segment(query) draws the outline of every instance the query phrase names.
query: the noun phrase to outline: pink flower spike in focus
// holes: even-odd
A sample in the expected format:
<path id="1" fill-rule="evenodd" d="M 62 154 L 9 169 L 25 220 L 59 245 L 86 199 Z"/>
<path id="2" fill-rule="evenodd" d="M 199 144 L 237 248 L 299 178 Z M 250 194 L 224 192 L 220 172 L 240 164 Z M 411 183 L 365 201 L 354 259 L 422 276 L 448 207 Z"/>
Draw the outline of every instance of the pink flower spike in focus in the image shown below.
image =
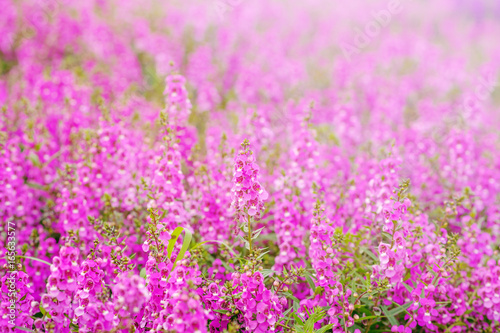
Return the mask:
<path id="1" fill-rule="evenodd" d="M 237 218 L 241 219 L 245 219 L 245 213 L 257 220 L 260 218 L 260 214 L 264 206 L 264 201 L 268 198 L 268 194 L 258 180 L 259 176 L 259 169 L 256 163 L 255 156 L 250 147 L 248 140 L 244 140 L 234 159 L 233 187 L 231 191 L 232 195 L 232 205 L 235 209 L 237 213 Z"/>

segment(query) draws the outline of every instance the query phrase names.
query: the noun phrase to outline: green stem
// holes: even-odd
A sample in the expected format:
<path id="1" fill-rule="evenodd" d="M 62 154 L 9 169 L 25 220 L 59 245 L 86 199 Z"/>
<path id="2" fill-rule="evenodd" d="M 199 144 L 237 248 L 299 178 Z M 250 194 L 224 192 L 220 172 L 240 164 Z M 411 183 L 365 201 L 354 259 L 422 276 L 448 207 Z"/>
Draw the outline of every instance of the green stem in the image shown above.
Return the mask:
<path id="1" fill-rule="evenodd" d="M 365 333 L 369 332 L 369 330 L 371 326 L 373 323 L 373 319 L 370 319 L 370 320 L 365 331 Z M 377 306 L 381 296 L 381 293 L 379 293 L 378 297 L 374 305 L 375 306 Z"/>
<path id="2" fill-rule="evenodd" d="M 48 262 L 41 259 L 36 258 L 28 256 L 16 255 L 16 257 L 20 258 L 24 258 L 33 260 L 41 262 L 46 264 L 50 266 L 52 265 L 52 264 Z M 7 257 L 3 257 L 2 259 L 7 259 Z"/>
<path id="3" fill-rule="evenodd" d="M 252 251 L 252 236 L 251 221 L 251 217 L 248 217 L 248 234 L 249 248 L 250 254 Z"/>

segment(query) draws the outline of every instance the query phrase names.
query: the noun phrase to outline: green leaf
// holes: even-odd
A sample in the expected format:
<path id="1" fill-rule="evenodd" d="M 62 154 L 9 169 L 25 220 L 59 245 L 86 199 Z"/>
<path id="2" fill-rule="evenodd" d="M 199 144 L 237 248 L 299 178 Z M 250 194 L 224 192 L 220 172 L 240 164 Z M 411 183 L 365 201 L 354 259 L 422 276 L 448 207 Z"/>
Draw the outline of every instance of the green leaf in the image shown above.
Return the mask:
<path id="1" fill-rule="evenodd" d="M 354 321 L 359 322 L 361 322 L 359 321 L 374 319 L 378 318 L 382 318 L 385 316 L 381 316 L 374 315 L 370 316 L 360 317 L 360 318 Z"/>
<path id="2" fill-rule="evenodd" d="M 324 291 L 324 288 L 320 286 L 316 287 L 316 288 L 314 292 L 315 295 L 322 295 Z"/>
<path id="3" fill-rule="evenodd" d="M 371 250 L 365 247 L 362 248 L 362 253 L 365 253 L 366 254 L 376 262 L 378 262 L 379 259 L 378 258 Z"/>
<path id="4" fill-rule="evenodd" d="M 315 333 L 325 333 L 327 330 L 332 329 L 333 325 L 334 324 L 329 324 L 315 331 Z"/>
<path id="5" fill-rule="evenodd" d="M 69 318 L 71 325 L 73 323 L 72 318 L 70 318 L 68 314 L 64 313 L 64 315 L 68 320 Z"/>
<path id="6" fill-rule="evenodd" d="M 39 168 L 42 166 L 39 159 L 38 155 L 32 152 L 31 152 L 28 157 L 33 164 L 35 166 Z"/>
<path id="7" fill-rule="evenodd" d="M 252 232 L 252 240 L 256 239 L 260 234 L 265 227 L 261 227 L 263 228 L 260 228 Z"/>
<path id="8" fill-rule="evenodd" d="M 357 309 L 358 313 L 364 314 L 366 316 L 372 316 L 373 314 L 367 307 L 363 306 L 362 306 Z M 369 306 L 372 307 L 373 305 L 373 303 L 370 303 Z"/>
<path id="9" fill-rule="evenodd" d="M 323 309 L 319 308 L 315 308 L 314 311 L 307 320 L 304 326 L 304 329 L 306 333 L 312 332 L 314 328 L 314 324 L 323 319 L 326 315 L 326 313 Z"/>
<path id="10" fill-rule="evenodd" d="M 405 283 L 403 283 L 403 284 L 408 291 L 409 292 L 411 293 L 413 291 L 413 287 L 412 287 L 409 285 Z"/>
<path id="11" fill-rule="evenodd" d="M 277 271 L 275 271 L 271 269 L 263 269 L 261 272 L 264 278 L 266 278 L 272 274 L 276 272 Z"/>
<path id="12" fill-rule="evenodd" d="M 311 289 L 312 290 L 316 290 L 316 287 L 311 275 L 308 272 L 306 275 L 306 279 Z"/>
<path id="13" fill-rule="evenodd" d="M 285 317 L 291 312 L 292 308 L 290 308 L 284 312 L 284 313 L 280 316 Z"/>
<path id="14" fill-rule="evenodd" d="M 389 313 L 393 316 L 394 316 L 402 312 L 406 312 L 406 308 L 407 310 L 412 304 L 412 302 L 410 302 L 405 304 L 404 304 L 396 308 L 390 310 Z"/>
<path id="15" fill-rule="evenodd" d="M 399 324 L 395 317 L 391 314 L 388 310 L 386 306 L 381 306 L 381 308 L 383 312 L 386 316 L 391 324 L 391 325 L 395 326 L 399 326 Z"/>
<path id="16" fill-rule="evenodd" d="M 42 307 L 41 303 L 39 306 L 40 312 L 41 312 L 44 317 L 46 313 L 46 310 Z"/>
<path id="17" fill-rule="evenodd" d="M 30 317 L 35 320 L 39 318 L 43 318 L 43 314 L 40 312 L 35 313 L 33 316 Z"/>
<path id="18" fill-rule="evenodd" d="M 52 264 L 48 262 L 41 259 L 36 258 L 28 256 L 26 256 L 16 255 L 16 257 L 20 258 L 24 258 L 36 261 L 41 262 L 50 266 L 52 265 Z M 1 258 L 7 260 L 7 258 L 5 257 Z"/>
<path id="19" fill-rule="evenodd" d="M 296 325 L 295 324 L 294 329 L 297 333 L 304 333 L 304 330 L 302 326 Z"/>
<path id="20" fill-rule="evenodd" d="M 238 237 L 239 240 L 245 244 L 245 248 L 248 249 L 250 248 L 250 245 L 247 239 L 243 238 L 240 234 Z"/>
<path id="21" fill-rule="evenodd" d="M 355 332 L 357 329 L 361 331 L 362 329 L 363 328 L 355 324 L 349 328 L 350 333 L 351 332 Z"/>
<path id="22" fill-rule="evenodd" d="M 304 323 L 302 319 L 294 312 L 293 314 L 292 312 L 292 315 L 297 323 L 299 323 L 302 327 L 304 324 Z"/>
<path id="23" fill-rule="evenodd" d="M 183 244 L 181 249 L 174 263 L 174 267 L 178 261 L 183 259 L 185 253 L 188 249 L 191 242 L 192 237 L 192 233 L 189 230 L 185 229 L 185 235 L 183 240 Z"/>
<path id="24" fill-rule="evenodd" d="M 195 249 L 199 247 L 208 243 L 217 243 L 222 245 L 226 247 L 230 252 L 232 254 L 235 256 L 236 256 L 236 254 L 232 248 L 227 244 L 221 241 L 215 240 L 208 240 L 206 241 L 205 241 L 195 244 L 192 249 Z"/>
<path id="25" fill-rule="evenodd" d="M 386 237 L 389 241 L 392 241 L 392 235 L 386 232 L 382 232 L 382 235 Z"/>
<path id="26" fill-rule="evenodd" d="M 258 260 L 259 260 L 263 258 L 264 256 L 265 255 L 271 251 L 268 250 L 263 252 L 255 259 Z"/>
<path id="27" fill-rule="evenodd" d="M 453 326 L 468 326 L 467 324 L 461 321 L 458 321 L 454 323 Z"/>
<path id="28" fill-rule="evenodd" d="M 16 326 L 15 327 L 16 329 L 29 332 L 35 332 L 32 330 L 27 328 Z"/>
<path id="29" fill-rule="evenodd" d="M 431 271 L 434 276 L 436 276 L 438 273 L 434 271 L 434 270 L 431 266 L 427 265 L 426 264 L 427 269 Z"/>
<path id="30" fill-rule="evenodd" d="M 441 278 L 438 276 L 437 276 L 433 279 L 435 280 L 431 283 L 435 286 L 438 286 L 439 282 Z"/>
<path id="31" fill-rule="evenodd" d="M 140 277 L 141 277 L 145 279 L 146 277 L 146 272 L 145 268 L 142 268 L 140 272 Z"/>
<path id="32" fill-rule="evenodd" d="M 80 331 L 79 328 L 79 326 L 75 324 L 71 323 L 70 326 L 70 327 L 73 333 L 74 331 L 75 333 Z"/>
<path id="33" fill-rule="evenodd" d="M 298 311 L 300 307 L 300 303 L 298 303 L 294 301 L 292 306 L 294 311 Z"/>
<path id="34" fill-rule="evenodd" d="M 291 293 L 287 292 L 282 293 L 288 298 L 294 301 L 295 302 L 300 303 L 300 302 L 295 296 L 294 297 Z"/>
<path id="35" fill-rule="evenodd" d="M 167 249 L 168 258 L 170 259 L 176 242 L 177 242 L 177 240 L 184 229 L 183 227 L 178 227 L 172 232 L 171 236 L 171 240 L 170 238 Z"/>

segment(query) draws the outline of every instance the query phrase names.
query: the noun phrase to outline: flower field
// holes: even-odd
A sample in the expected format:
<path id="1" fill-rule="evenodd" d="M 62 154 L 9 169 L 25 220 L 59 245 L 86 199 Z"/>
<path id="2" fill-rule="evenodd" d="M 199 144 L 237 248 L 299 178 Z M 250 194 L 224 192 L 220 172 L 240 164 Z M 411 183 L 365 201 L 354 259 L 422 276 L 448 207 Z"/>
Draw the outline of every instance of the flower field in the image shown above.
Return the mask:
<path id="1" fill-rule="evenodd" d="M 0 332 L 177 332 L 181 333 L 228 332 L 344 333 L 395 332 L 500 332 L 500 43 L 500 5 L 493 1 L 445 0 L 302 1 L 266 0 L 0 0 L 0 231 L 2 243 L 0 259 Z"/>

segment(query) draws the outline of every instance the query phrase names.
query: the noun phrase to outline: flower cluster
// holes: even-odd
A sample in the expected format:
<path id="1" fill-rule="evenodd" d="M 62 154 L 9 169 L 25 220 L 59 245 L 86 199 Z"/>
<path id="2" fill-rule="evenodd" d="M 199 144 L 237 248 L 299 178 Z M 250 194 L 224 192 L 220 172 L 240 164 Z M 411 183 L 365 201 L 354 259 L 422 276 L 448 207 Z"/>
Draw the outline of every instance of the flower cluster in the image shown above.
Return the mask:
<path id="1" fill-rule="evenodd" d="M 188 253 L 172 271 L 172 263 L 165 264 L 165 262 L 157 263 L 152 259 L 148 260 L 147 271 L 147 284 L 150 295 L 150 299 L 141 310 L 136 318 L 136 327 L 142 331 L 153 328 L 159 330 L 173 330 L 179 332 L 206 332 L 207 328 L 207 319 L 210 317 L 208 312 L 204 309 L 201 302 L 201 298 L 197 290 L 197 286 L 201 284 L 200 272 L 199 272 L 196 261 L 191 261 Z"/>
<path id="2" fill-rule="evenodd" d="M 87 259 L 81 265 L 81 270 L 78 279 L 78 289 L 73 300 L 75 308 L 74 311 L 76 319 L 74 323 L 79 325 L 79 329 L 83 332 L 105 331 L 117 326 L 119 321 L 117 316 L 114 312 L 114 306 L 109 300 L 109 288 L 103 285 L 104 272 L 100 268 L 98 264 L 93 259 Z"/>
<path id="3" fill-rule="evenodd" d="M 1 317 L 0 322 L 4 330 L 13 329 L 15 327 L 19 327 L 25 329 L 29 329 L 32 327 L 33 323 L 32 315 L 37 312 L 38 302 L 34 301 L 33 292 L 32 288 L 29 286 L 28 281 L 29 278 L 27 274 L 21 271 L 13 271 L 1 278 L 1 290 L 2 294 L 1 303 Z"/>
<path id="4" fill-rule="evenodd" d="M 259 173 L 259 167 L 257 166 L 254 153 L 250 150 L 248 141 L 244 141 L 241 145 L 241 148 L 236 155 L 234 159 L 233 188 L 231 189 L 232 195 L 232 204 L 238 212 L 239 215 L 247 214 L 255 219 L 259 218 L 264 205 L 263 202 L 268 198 L 268 194 L 266 191 L 258 181 Z"/>
<path id="5" fill-rule="evenodd" d="M 253 332 L 274 332 L 279 328 L 277 325 L 286 306 L 287 302 L 285 297 L 280 297 L 274 292 L 265 287 L 263 274 L 258 271 L 254 272 L 250 269 L 242 273 L 238 272 L 233 273 L 230 280 L 221 287 L 214 283 L 205 288 L 203 298 L 208 305 L 210 310 L 216 311 L 215 318 L 210 324 L 210 330 L 216 332 L 221 332 L 234 324 L 237 326 Z"/>
<path id="6" fill-rule="evenodd" d="M 69 327 L 69 317 L 73 316 L 74 311 L 72 308 L 73 297 L 78 288 L 78 279 L 80 271 L 79 258 L 79 252 L 76 248 L 69 246 L 62 246 L 59 252 L 59 256 L 54 257 L 50 268 L 51 273 L 47 281 L 47 294 L 44 294 L 41 299 L 41 306 L 50 316 L 51 321 L 50 326 L 60 329 Z"/>
<path id="7" fill-rule="evenodd" d="M 408 260 L 407 246 L 405 238 L 406 229 L 400 219 L 405 218 L 407 210 L 411 205 L 411 201 L 407 198 L 401 203 L 394 200 L 392 207 L 386 208 L 383 209 L 384 221 L 384 230 L 390 231 L 391 243 L 381 242 L 378 247 L 380 265 L 373 266 L 373 275 L 387 278 L 390 283 L 396 284 L 401 281 L 405 273 L 405 264 Z"/>
<path id="8" fill-rule="evenodd" d="M 122 273 L 116 277 L 111 291 L 114 298 L 114 311 L 121 320 L 120 324 L 129 329 L 129 330 L 133 328 L 134 320 L 135 316 L 138 315 L 142 307 L 149 296 L 148 289 L 147 291 L 146 283 L 143 278 L 136 274 L 132 274 L 128 273 Z M 132 313 L 132 317 L 128 315 Z"/>
<path id="9" fill-rule="evenodd" d="M 102 332 L 284 332 L 451 332 L 500 332 L 500 153 L 498 103 L 500 8 L 486 0 L 441 0 L 405 3 L 355 0 L 340 4 L 334 1 L 217 1 L 215 8 L 211 1 L 101 0 L 76 1 L 0 0 L 0 232 L 4 245 L 0 252 L 0 332 L 32 331 L 37 333 Z"/>

